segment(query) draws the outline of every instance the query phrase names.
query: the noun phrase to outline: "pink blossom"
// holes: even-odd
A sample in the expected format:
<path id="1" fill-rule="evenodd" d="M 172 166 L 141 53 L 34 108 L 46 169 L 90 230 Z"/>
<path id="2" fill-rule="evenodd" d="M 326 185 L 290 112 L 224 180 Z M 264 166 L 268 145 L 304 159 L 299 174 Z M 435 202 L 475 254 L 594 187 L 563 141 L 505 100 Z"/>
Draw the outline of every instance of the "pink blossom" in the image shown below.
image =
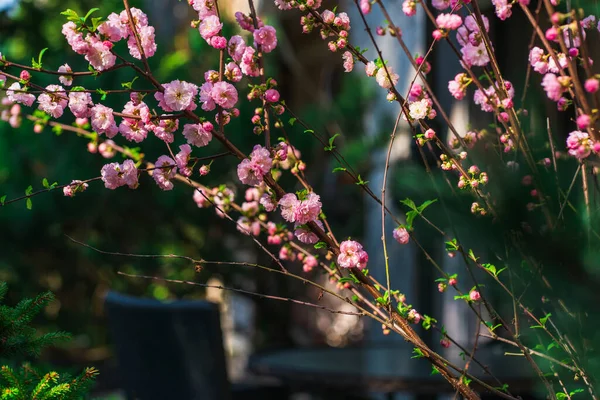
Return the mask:
<path id="1" fill-rule="evenodd" d="M 296 222 L 295 227 L 294 234 L 299 241 L 306 244 L 312 244 L 317 243 L 319 239 L 317 235 L 313 232 L 305 225 Z M 322 231 L 323 229 L 323 225 L 321 221 L 315 219 L 315 222 Z"/>
<path id="2" fill-rule="evenodd" d="M 176 161 L 165 155 L 160 156 L 155 164 L 155 168 L 152 172 L 152 176 L 156 182 L 159 187 L 163 190 L 172 190 L 174 186 L 171 181 L 175 176 L 177 172 Z"/>
<path id="3" fill-rule="evenodd" d="M 77 31 L 77 26 L 74 22 L 70 21 L 62 25 L 62 33 L 65 37 L 68 43 L 74 51 L 78 54 L 85 54 L 88 50 L 89 45 L 84 39 L 82 33 Z"/>
<path id="4" fill-rule="evenodd" d="M 258 29 L 254 31 L 253 36 L 255 41 L 255 45 L 260 45 L 262 52 L 269 53 L 276 48 L 277 44 L 276 30 L 271 26 L 267 25 Z"/>
<path id="5" fill-rule="evenodd" d="M 490 60 L 483 40 L 479 45 L 475 46 L 470 43 L 468 43 L 460 49 L 466 64 L 470 66 L 484 66 L 488 64 Z"/>
<path id="6" fill-rule="evenodd" d="M 145 127 L 150 131 L 154 132 L 155 136 L 167 143 L 172 143 L 174 140 L 174 132 L 178 129 L 179 123 L 179 119 L 160 119 L 160 120 L 152 122 Z"/>
<path id="7" fill-rule="evenodd" d="M 422 316 L 415 309 L 411 309 L 408 313 L 407 316 L 407 320 L 410 322 L 417 324 L 419 324 L 422 318 Z"/>
<path id="8" fill-rule="evenodd" d="M 270 103 L 276 103 L 278 100 L 279 102 L 280 95 L 278 91 L 274 89 L 268 89 L 265 93 L 265 100 Z"/>
<path id="9" fill-rule="evenodd" d="M 362 244 L 352 240 L 343 241 L 340 245 L 340 254 L 338 255 L 337 262 L 340 268 L 353 268 L 355 267 L 361 269 L 365 268 L 368 261 L 368 254 L 363 249 Z"/>
<path id="10" fill-rule="evenodd" d="M 85 58 L 96 71 L 103 71 L 114 66 L 116 61 L 116 56 L 111 51 L 111 47 L 109 47 L 110 42 L 103 42 L 94 37 L 88 36 L 87 41 L 89 41 L 89 47 L 86 49 Z"/>
<path id="11" fill-rule="evenodd" d="M 111 138 L 115 136 L 118 132 L 118 128 L 115 122 L 113 113 L 112 109 L 101 104 L 97 104 L 91 108 L 90 112 L 92 129 L 99 134 L 105 133 L 107 137 Z"/>
<path id="12" fill-rule="evenodd" d="M 409 112 L 411 119 L 418 120 L 426 118 L 428 116 L 430 108 L 430 99 L 422 99 L 422 100 L 414 102 L 409 105 Z"/>
<path id="13" fill-rule="evenodd" d="M 457 285 L 457 279 L 455 278 L 449 278 L 448 283 L 448 285 L 453 286 Z"/>
<path id="14" fill-rule="evenodd" d="M 343 65 L 345 72 L 350 72 L 353 70 L 354 64 L 354 59 L 352 53 L 349 51 L 345 51 L 342 56 L 343 60 L 344 60 Z"/>
<path id="15" fill-rule="evenodd" d="M 215 0 L 188 0 L 188 3 L 192 6 L 194 10 L 198 12 L 200 20 L 209 16 L 213 15 L 217 15 L 217 9 L 216 5 Z"/>
<path id="16" fill-rule="evenodd" d="M 253 186 L 260 184 L 263 180 L 264 175 L 270 172 L 272 161 L 269 150 L 259 145 L 256 145 L 250 155 L 250 159 L 245 159 L 239 164 L 237 169 L 238 177 L 242 183 Z"/>
<path id="17" fill-rule="evenodd" d="M 359 4 L 361 12 L 366 15 L 370 13 L 371 11 L 371 5 L 370 0 L 360 0 L 360 4 Z"/>
<path id="18" fill-rule="evenodd" d="M 544 77 L 542 81 L 542 86 L 546 92 L 547 95 L 551 100 L 558 101 L 562 94 L 565 90 L 558 79 L 557 76 L 551 73 L 547 73 Z"/>
<path id="19" fill-rule="evenodd" d="M 254 56 L 256 51 L 253 47 L 247 46 L 244 50 L 241 60 L 240 65 L 242 71 L 245 75 L 255 77 L 259 76 L 259 67 Z"/>
<path id="20" fill-rule="evenodd" d="M 115 163 L 104 165 L 101 171 L 101 177 L 107 189 L 115 189 L 121 186 L 128 185 L 132 190 L 138 187 L 138 171 L 133 161 L 129 159 L 123 162 L 123 164 Z"/>
<path id="21" fill-rule="evenodd" d="M 228 44 L 228 52 L 229 54 L 235 62 L 240 62 L 246 48 L 247 47 L 243 38 L 239 34 L 231 37 Z"/>
<path id="22" fill-rule="evenodd" d="M 86 118 L 90 116 L 90 108 L 93 104 L 91 94 L 87 92 L 79 91 L 71 91 L 69 94 L 69 99 L 68 104 L 71 111 L 76 118 Z"/>
<path id="23" fill-rule="evenodd" d="M 71 183 L 63 188 L 63 194 L 67 197 L 74 197 L 76 193 L 79 193 L 84 191 L 88 188 L 88 184 L 79 180 L 73 180 Z"/>
<path id="24" fill-rule="evenodd" d="M 451 81 L 449 81 L 448 86 L 449 91 L 454 98 L 458 100 L 462 100 L 466 94 L 466 90 L 467 86 L 463 83 L 466 78 L 467 80 L 466 74 L 460 73 Z"/>
<path id="25" fill-rule="evenodd" d="M 584 85 L 585 89 L 588 93 L 593 93 L 597 92 L 600 87 L 600 82 L 598 79 L 594 78 L 590 78 L 586 80 Z"/>
<path id="26" fill-rule="evenodd" d="M 131 115 L 141 118 L 140 119 L 134 118 L 129 118 L 125 117 L 119 126 L 119 131 L 127 140 L 139 143 L 143 141 L 147 136 L 148 130 L 147 126 L 150 125 L 150 111 L 147 105 L 143 101 L 135 105 L 133 101 L 129 101 L 125 106 L 122 114 Z"/>
<path id="27" fill-rule="evenodd" d="M 183 130 L 183 136 L 187 139 L 188 143 L 197 147 L 203 147 L 207 145 L 212 139 L 212 135 L 211 131 L 206 130 L 202 124 L 198 123 L 199 124 L 185 124 Z"/>
<path id="28" fill-rule="evenodd" d="M 295 194 L 289 193 L 282 197 L 279 201 L 279 205 L 281 209 L 281 214 L 284 219 L 289 222 L 295 222 L 295 211 L 300 203 Z"/>
<path id="29" fill-rule="evenodd" d="M 61 83 L 66 86 L 71 86 L 73 81 L 73 77 L 70 75 L 61 75 L 59 78 L 60 83 Z M 58 68 L 58 72 L 68 73 L 72 73 L 72 69 L 71 68 L 68 64 L 63 64 Z"/>
<path id="30" fill-rule="evenodd" d="M 579 159 L 583 159 L 589 156 L 593 148 L 594 144 L 590 138 L 588 132 L 578 131 L 574 131 L 569 134 L 567 141 L 567 146 L 569 154 Z"/>
<path id="31" fill-rule="evenodd" d="M 346 31 L 350 30 L 350 19 L 346 12 L 340 12 L 334 19 L 333 24 L 338 27 Z"/>
<path id="32" fill-rule="evenodd" d="M 264 208 L 266 212 L 271 212 L 275 210 L 278 204 L 276 200 L 270 194 L 266 193 L 264 193 L 260 199 L 259 202 Z"/>
<path id="33" fill-rule="evenodd" d="M 217 15 L 210 15 L 203 19 L 199 25 L 198 29 L 200 34 L 207 42 L 210 38 L 219 34 L 223 26 L 223 25 Z"/>
<path id="34" fill-rule="evenodd" d="M 449 348 L 451 344 L 450 340 L 446 338 L 440 340 L 440 345 L 445 348 Z"/>
<path id="35" fill-rule="evenodd" d="M 479 292 L 476 290 L 472 290 L 469 294 L 469 299 L 472 301 L 476 301 L 480 300 L 481 297 Z"/>
<path id="36" fill-rule="evenodd" d="M 378 84 L 382 87 L 386 89 L 390 89 L 398 83 L 399 77 L 393 70 L 391 66 L 386 66 L 386 68 L 381 68 L 377 71 L 376 76 L 376 80 Z M 389 72 L 389 77 L 387 76 Z M 386 71 L 387 68 L 387 73 Z M 391 82 L 390 80 L 391 77 Z"/>
<path id="37" fill-rule="evenodd" d="M 68 104 L 67 96 L 65 90 L 62 86 L 56 85 L 50 85 L 46 87 L 46 92 L 39 95 L 37 100 L 39 104 L 38 108 L 54 118 L 59 118 L 63 113 Z"/>
<path id="38" fill-rule="evenodd" d="M 432 6 L 437 9 L 440 10 L 444 10 L 450 7 L 450 0 L 432 0 Z"/>
<path id="39" fill-rule="evenodd" d="M 325 24 L 331 24 L 333 23 L 335 18 L 335 14 L 332 11 L 328 10 L 324 10 L 321 15 L 322 18 Z"/>
<path id="40" fill-rule="evenodd" d="M 175 111 L 181 111 L 186 110 L 193 111 L 196 107 L 194 100 L 195 97 L 198 93 L 198 88 L 196 85 L 183 81 L 175 80 L 162 86 L 164 89 L 164 93 L 156 92 L 155 97 L 159 102 L 159 106 L 164 110 L 168 112 Z"/>
<path id="41" fill-rule="evenodd" d="M 211 92 L 211 96 L 215 103 L 224 108 L 227 109 L 234 107 L 237 102 L 238 98 L 238 93 L 234 86 L 229 83 L 225 82 L 218 82 L 213 85 Z"/>
<path id="42" fill-rule="evenodd" d="M 200 95 L 199 97 L 202 104 L 201 108 L 205 111 L 211 111 L 216 108 L 216 104 L 212 96 L 213 84 L 209 82 L 205 82 L 200 88 Z"/>
<path id="43" fill-rule="evenodd" d="M 224 76 L 229 80 L 233 82 L 239 82 L 242 78 L 242 72 L 238 65 L 234 62 L 231 62 L 225 65 Z"/>
<path id="44" fill-rule="evenodd" d="M 309 193 L 304 200 L 300 201 L 296 206 L 294 210 L 294 220 L 296 223 L 303 224 L 316 220 L 320 214 L 322 205 L 320 201 L 320 196 L 314 193 Z"/>
<path id="45" fill-rule="evenodd" d="M 98 26 L 98 32 L 103 35 L 107 37 L 111 42 L 116 42 L 128 36 L 128 27 L 122 23 L 119 15 L 115 13 L 110 13 L 106 20 Z"/>
<path id="46" fill-rule="evenodd" d="M 436 17 L 436 22 L 439 28 L 449 30 L 455 30 L 459 28 L 462 24 L 462 19 L 459 15 L 453 14 L 441 14 Z"/>
<path id="47" fill-rule="evenodd" d="M 416 4 L 414 0 L 405 0 L 402 4 L 402 10 L 406 16 L 414 16 L 416 13 Z"/>
<path id="48" fill-rule="evenodd" d="M 227 46 L 227 40 L 225 37 L 221 36 L 212 36 L 208 42 L 211 47 L 221 50 L 226 48 Z"/>
<path id="49" fill-rule="evenodd" d="M 190 155 L 192 150 L 189 144 L 186 144 L 179 146 L 180 152 L 175 155 L 175 160 L 180 173 L 184 176 L 188 177 L 191 176 L 192 172 L 191 168 L 188 165 L 190 159 Z"/>
<path id="50" fill-rule="evenodd" d="M 365 67 L 365 71 L 367 76 L 372 77 L 377 73 L 377 68 L 376 64 L 372 61 L 371 61 L 367 63 Z"/>
<path id="51" fill-rule="evenodd" d="M 504 21 L 512 15 L 512 4 L 510 4 L 505 0 L 492 0 L 493 5 L 494 3 L 496 14 L 498 18 Z"/>
<path id="52" fill-rule="evenodd" d="M 577 118 L 576 122 L 578 127 L 578 129 L 582 130 L 587 129 L 587 128 L 591 123 L 591 117 L 586 114 L 582 114 L 577 117 Z"/>
<path id="53" fill-rule="evenodd" d="M 206 198 L 210 198 L 210 194 L 207 189 L 201 188 L 195 188 L 193 195 L 193 199 L 199 208 L 203 208 L 209 206 L 210 202 Z"/>
<path id="54" fill-rule="evenodd" d="M 407 230 L 403 227 L 397 227 L 393 232 L 393 236 L 396 241 L 401 244 L 406 244 L 410 241 L 410 236 Z"/>
<path id="55" fill-rule="evenodd" d="M 31 106 L 36 99 L 35 95 L 20 91 L 23 90 L 18 82 L 15 82 L 7 88 L 6 92 L 8 99 L 12 102 L 19 103 L 23 104 L 27 106 Z"/>
<path id="56" fill-rule="evenodd" d="M 154 27 L 150 26 L 144 26 L 137 29 L 140 40 L 141 46 L 143 50 L 145 57 L 148 58 L 154 55 L 157 49 L 157 46 L 155 40 L 155 31 Z M 131 56 L 137 59 L 141 59 L 141 53 L 138 46 L 134 35 L 130 35 L 127 43 Z"/>

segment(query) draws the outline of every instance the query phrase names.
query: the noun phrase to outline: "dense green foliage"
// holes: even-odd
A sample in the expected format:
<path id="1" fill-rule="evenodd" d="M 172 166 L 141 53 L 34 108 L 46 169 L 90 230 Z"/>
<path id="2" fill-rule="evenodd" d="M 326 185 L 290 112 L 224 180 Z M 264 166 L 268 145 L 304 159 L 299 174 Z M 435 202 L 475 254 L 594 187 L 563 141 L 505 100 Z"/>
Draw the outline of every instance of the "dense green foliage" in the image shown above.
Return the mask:
<path id="1" fill-rule="evenodd" d="M 0 400 L 72 400 L 84 398 L 86 394 L 90 389 L 98 372 L 93 368 L 87 368 L 79 375 L 74 377 L 54 371 L 43 373 L 31 366 L 29 362 L 25 362 L 17 368 L 7 365 L 0 366 Z M 2 303 L 9 289 L 6 282 L 0 282 L 0 356 L 15 360 L 24 355 L 33 356 L 38 356 L 44 348 L 65 340 L 70 336 L 64 332 L 50 332 L 38 335 L 36 329 L 30 326 L 31 321 L 46 307 L 54 300 L 54 296 L 50 291 L 38 295 L 34 298 L 23 299 L 14 308 Z"/>

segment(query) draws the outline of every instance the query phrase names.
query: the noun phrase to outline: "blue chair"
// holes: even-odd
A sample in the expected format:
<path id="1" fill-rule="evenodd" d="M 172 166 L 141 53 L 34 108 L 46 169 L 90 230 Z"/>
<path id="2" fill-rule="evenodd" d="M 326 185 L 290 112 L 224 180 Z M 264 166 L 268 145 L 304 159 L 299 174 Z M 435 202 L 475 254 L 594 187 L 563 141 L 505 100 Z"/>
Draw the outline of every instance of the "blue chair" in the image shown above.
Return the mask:
<path id="1" fill-rule="evenodd" d="M 236 398 L 285 399 L 285 393 L 279 388 L 265 392 L 264 388 L 259 388 L 246 386 L 242 388 L 232 387 L 227 378 L 226 366 L 219 312 L 217 305 L 204 301 L 182 301 L 162 302 L 151 299 L 144 299 L 108 292 L 105 302 L 106 310 L 119 364 L 119 371 L 129 399 L 150 400 L 232 400 Z"/>

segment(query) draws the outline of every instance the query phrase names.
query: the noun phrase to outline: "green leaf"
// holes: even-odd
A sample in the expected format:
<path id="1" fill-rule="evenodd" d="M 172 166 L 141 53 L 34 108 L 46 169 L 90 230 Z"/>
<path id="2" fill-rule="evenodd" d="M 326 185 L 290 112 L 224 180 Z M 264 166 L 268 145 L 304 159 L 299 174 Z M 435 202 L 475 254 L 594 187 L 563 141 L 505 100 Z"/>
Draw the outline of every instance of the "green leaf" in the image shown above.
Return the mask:
<path id="1" fill-rule="evenodd" d="M 552 341 L 547 347 L 546 351 L 548 351 L 552 349 L 553 348 L 559 348 L 558 343 L 557 345 L 556 341 Z"/>
<path id="2" fill-rule="evenodd" d="M 32 202 L 31 198 L 27 198 L 26 201 L 26 206 L 28 210 L 31 210 L 32 208 Z"/>
<path id="3" fill-rule="evenodd" d="M 320 241 L 318 242 L 314 245 L 315 250 L 316 249 L 326 248 L 327 246 L 326 242 Z"/>
<path id="4" fill-rule="evenodd" d="M 56 134 L 56 136 L 60 136 L 62 134 L 63 130 L 63 128 L 59 125 L 54 125 L 52 128 L 52 132 Z"/>
<path id="5" fill-rule="evenodd" d="M 314 130 L 310 129 L 306 129 L 308 130 L 304 130 L 304 133 L 307 133 L 314 134 Z"/>
<path id="6" fill-rule="evenodd" d="M 403 200 L 400 200 L 400 202 L 413 210 L 417 212 L 418 212 L 417 208 L 413 200 L 407 198 Z"/>
<path id="7" fill-rule="evenodd" d="M 352 302 L 356 303 L 359 302 L 359 297 L 357 295 L 353 295 L 351 299 L 352 301 Z"/>
<path id="8" fill-rule="evenodd" d="M 59 14 L 66 16 L 68 21 L 79 21 L 80 19 L 80 18 L 77 13 L 74 10 L 68 9 L 64 11 Z"/>
<path id="9" fill-rule="evenodd" d="M 361 176 L 360 173 L 357 178 L 358 182 L 356 182 L 356 185 L 362 186 L 366 185 L 369 181 L 364 181 Z"/>
<path id="10" fill-rule="evenodd" d="M 413 224 L 414 219 L 419 215 L 417 211 L 408 211 L 406 214 L 406 220 L 407 228 L 410 230 L 412 230 Z"/>
<path id="11" fill-rule="evenodd" d="M 43 178 L 42 184 L 44 188 L 49 189 L 50 187 L 49 183 L 48 182 L 47 178 Z"/>
<path id="12" fill-rule="evenodd" d="M 32 194 L 33 190 L 33 187 L 30 185 L 26 188 L 25 193 L 27 195 L 28 195 Z"/>
<path id="13" fill-rule="evenodd" d="M 347 170 L 346 168 L 342 167 L 337 167 L 333 169 L 332 172 L 341 172 L 339 171 L 343 172 Z"/>
<path id="14" fill-rule="evenodd" d="M 544 316 L 545 317 L 540 318 L 541 325 L 545 327 L 545 325 L 547 321 L 551 316 L 553 314 L 549 313 Z"/>
<path id="15" fill-rule="evenodd" d="M 0 203 L 3 207 L 4 206 L 6 198 L 7 198 L 7 195 L 2 195 L 4 196 L 0 197 Z"/>
<path id="16" fill-rule="evenodd" d="M 332 151 L 332 150 L 337 147 L 333 145 L 335 138 L 341 134 L 337 133 L 330 138 L 329 139 L 329 146 L 324 147 L 324 150 L 327 151 Z"/>
<path id="17" fill-rule="evenodd" d="M 569 396 L 571 396 L 571 397 L 575 394 L 584 392 L 584 389 L 578 388 L 580 389 L 576 389 L 570 392 L 569 391 Z"/>
<path id="18" fill-rule="evenodd" d="M 483 269 L 485 269 L 493 275 L 495 276 L 497 275 L 497 271 L 495 266 L 493 264 L 485 263 L 481 265 L 485 268 Z"/>
<path id="19" fill-rule="evenodd" d="M 440 372 L 438 368 L 432 365 L 432 370 L 430 374 L 431 375 L 435 375 L 440 374 Z"/>
<path id="20" fill-rule="evenodd" d="M 96 17 L 91 19 L 92 23 L 92 27 L 91 28 L 92 32 L 95 32 L 100 24 L 102 23 L 103 19 L 103 17 Z"/>
<path id="21" fill-rule="evenodd" d="M 298 119 L 293 117 L 291 118 L 290 118 L 288 122 L 290 126 L 293 126 L 294 124 L 297 120 Z"/>
<path id="22" fill-rule="evenodd" d="M 82 22 L 84 22 L 85 23 L 88 17 L 95 12 L 101 10 L 98 8 L 93 8 L 88 11 L 88 12 L 85 16 L 84 18 L 83 16 Z"/>
<path id="23" fill-rule="evenodd" d="M 100 94 L 101 96 L 101 100 L 103 101 L 105 100 L 108 93 L 107 92 L 100 88 L 98 88 L 97 90 L 96 88 L 96 93 Z"/>
<path id="24" fill-rule="evenodd" d="M 36 69 L 41 69 L 42 67 L 42 59 L 43 55 L 48 49 L 49 48 L 45 48 L 41 50 L 38 56 L 38 61 L 34 61 L 36 60 L 32 58 L 32 67 Z"/>
<path id="25" fill-rule="evenodd" d="M 416 354 L 410 358 L 424 358 L 425 356 L 421 349 L 415 347 L 413 350 L 413 354 Z"/>
<path id="26" fill-rule="evenodd" d="M 474 261 L 475 262 L 477 262 L 478 258 L 475 255 L 472 249 L 469 249 L 469 255 L 470 259 Z M 495 268 L 494 269 L 495 271 Z"/>
<path id="27" fill-rule="evenodd" d="M 422 213 L 427 207 L 436 202 L 437 202 L 437 199 L 432 199 L 434 200 L 428 200 L 424 202 L 424 203 L 417 207 L 417 211 L 420 213 Z"/>
<path id="28" fill-rule="evenodd" d="M 556 397 L 558 400 L 562 400 L 567 398 L 567 395 L 565 393 L 559 392 L 557 394 L 556 392 Z"/>
<path id="29" fill-rule="evenodd" d="M 132 89 L 132 86 L 136 79 L 137 81 L 138 77 L 139 76 L 135 76 L 132 81 L 126 82 L 121 83 L 121 84 L 123 88 Z"/>

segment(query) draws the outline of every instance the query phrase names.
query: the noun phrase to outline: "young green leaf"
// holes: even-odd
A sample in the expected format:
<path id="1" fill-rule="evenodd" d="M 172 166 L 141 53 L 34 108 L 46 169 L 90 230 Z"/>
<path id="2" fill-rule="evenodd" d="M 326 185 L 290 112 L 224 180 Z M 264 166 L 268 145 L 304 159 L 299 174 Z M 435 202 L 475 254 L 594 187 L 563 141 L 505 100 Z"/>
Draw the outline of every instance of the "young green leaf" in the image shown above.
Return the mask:
<path id="1" fill-rule="evenodd" d="M 41 50 L 38 56 L 38 61 L 36 61 L 33 57 L 32 60 L 32 67 L 36 69 L 41 69 L 42 67 L 42 59 L 43 55 L 48 49 L 49 48 L 45 48 Z"/>
<path id="2" fill-rule="evenodd" d="M 332 151 L 332 150 L 337 147 L 333 145 L 335 138 L 341 134 L 337 133 L 330 138 L 329 139 L 329 146 L 324 147 L 324 150 L 327 151 Z"/>
<path id="3" fill-rule="evenodd" d="M 89 12 L 85 15 L 86 16 L 82 18 L 82 22 L 85 23 L 88 17 L 95 12 L 101 10 L 98 8 L 93 8 L 88 11 Z"/>
<path id="4" fill-rule="evenodd" d="M 8 195 L 2 195 L 4 196 L 0 197 L 0 203 L 3 207 L 4 206 L 7 196 Z"/>
<path id="5" fill-rule="evenodd" d="M 293 117 L 291 118 L 290 118 L 288 122 L 290 126 L 293 126 L 297 120 L 298 119 Z"/>

